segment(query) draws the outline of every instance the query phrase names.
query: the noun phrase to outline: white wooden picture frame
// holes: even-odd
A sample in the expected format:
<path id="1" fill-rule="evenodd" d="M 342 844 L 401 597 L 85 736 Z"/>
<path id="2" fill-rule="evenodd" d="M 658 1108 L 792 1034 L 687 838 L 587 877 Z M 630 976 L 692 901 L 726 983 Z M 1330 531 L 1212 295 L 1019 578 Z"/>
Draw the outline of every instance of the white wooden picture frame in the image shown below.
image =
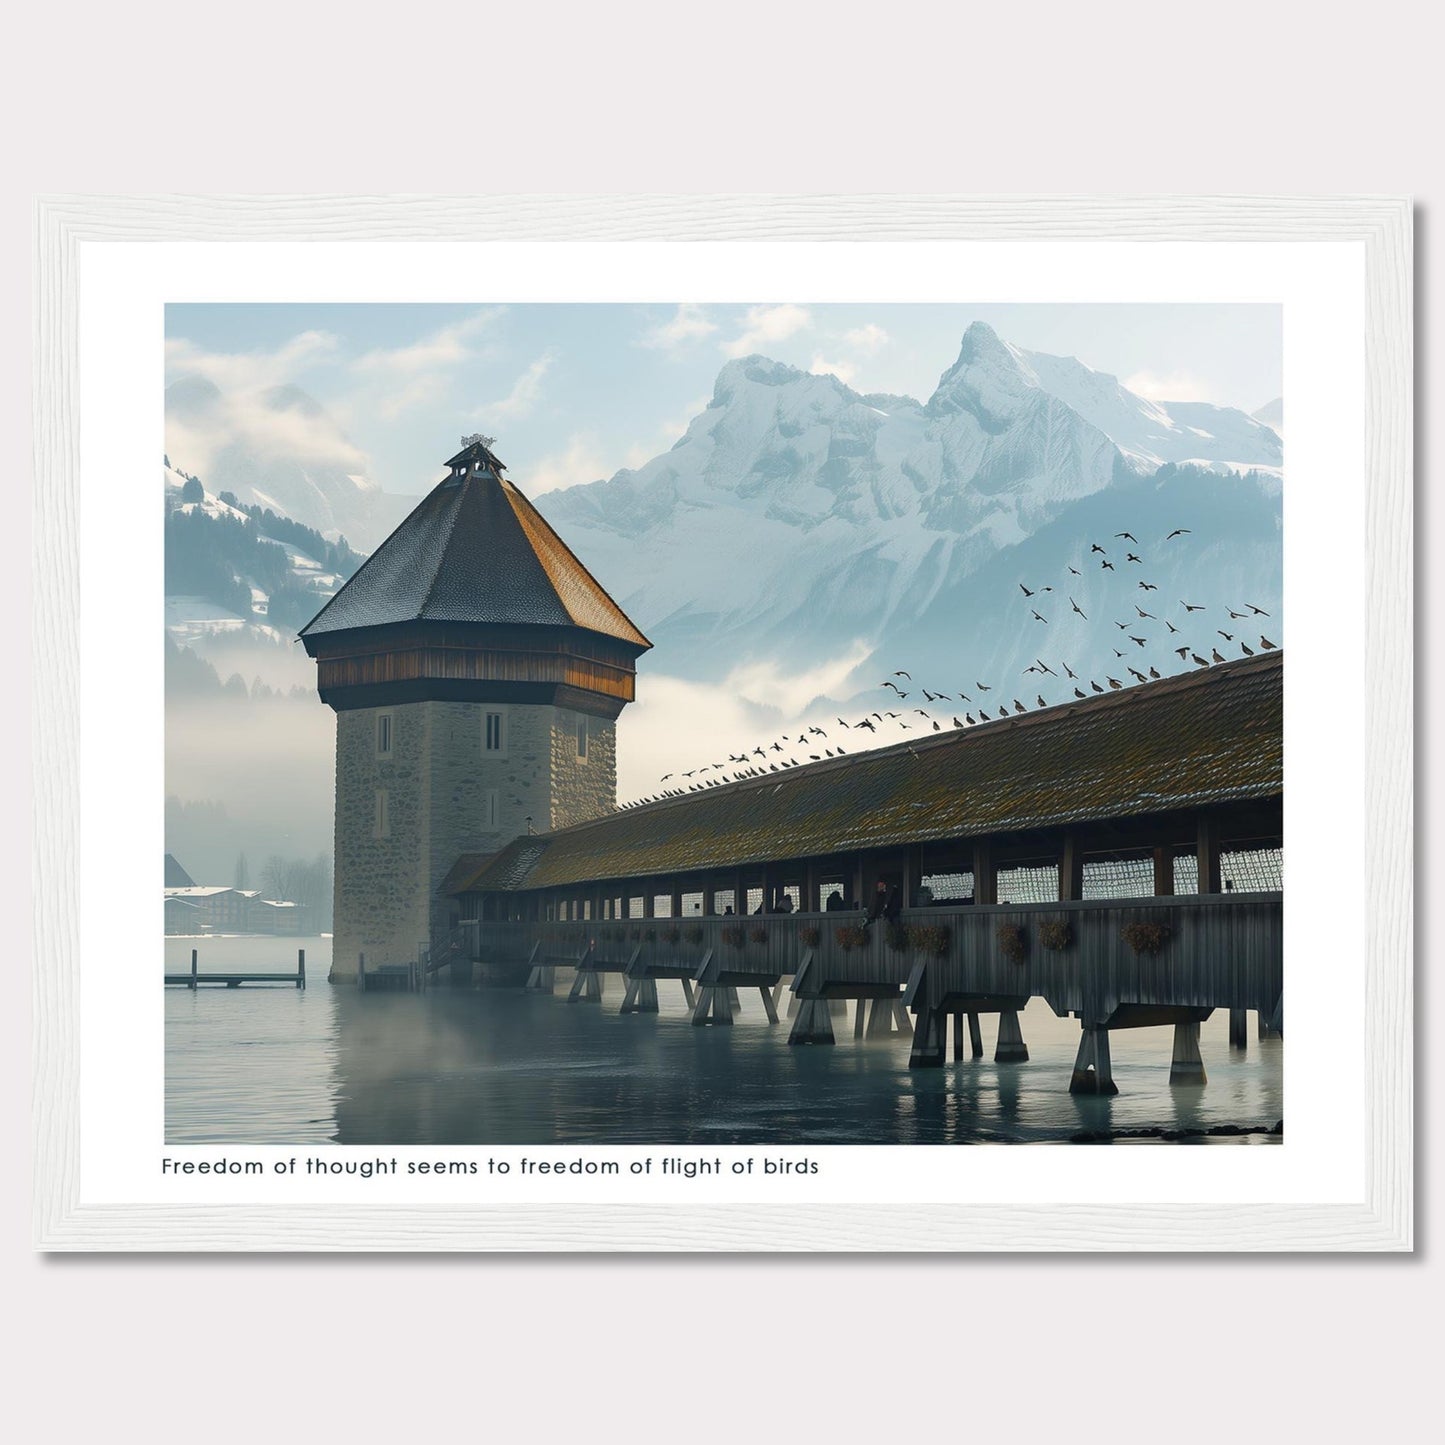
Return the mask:
<path id="1" fill-rule="evenodd" d="M 961 1251 L 994 1250 L 1402 1251 L 1412 1248 L 1413 1036 L 1412 236 L 1410 203 L 1394 198 L 802 196 L 168 197 L 52 196 L 35 208 L 35 558 L 33 735 L 35 778 L 35 1244 L 43 1250 Z M 1030 1151 L 1046 1174 L 1025 1199 L 976 1189 L 974 1150 L 956 1150 L 957 1189 L 951 1198 L 766 1196 L 692 1203 L 558 1196 L 546 1203 L 487 1194 L 380 1202 L 286 1196 L 168 1195 L 159 1187 L 119 1193 L 106 1178 L 157 1174 L 162 1123 L 129 1106 L 89 984 L 101 964 L 74 895 L 92 824 L 119 838 L 127 825 L 82 765 L 84 719 L 116 677 L 116 657 L 101 674 L 88 636 L 87 469 L 154 467 L 144 439 L 159 439 L 160 320 L 132 364 L 155 382 L 155 418 L 141 420 L 139 447 L 105 455 L 82 400 L 102 357 L 117 354 L 98 298 L 134 256 L 156 273 L 186 257 L 241 272 L 265 256 L 294 264 L 294 284 L 272 283 L 274 300 L 308 299 L 317 293 L 306 253 L 340 246 L 384 272 L 397 247 L 557 248 L 598 243 L 619 247 L 785 246 L 793 258 L 844 247 L 954 247 L 973 264 L 1051 247 L 1135 248 L 1133 255 L 1204 267 L 1212 248 L 1316 247 L 1345 260 L 1362 325 L 1343 324 L 1333 341 L 1358 373 L 1361 654 L 1339 670 L 1363 696 L 1363 736 L 1339 756 L 1338 781 L 1362 806 L 1363 834 L 1339 842 L 1359 863 L 1332 879 L 1298 879 L 1285 929 L 1308 926 L 1310 909 L 1344 885 L 1362 906 L 1358 957 L 1343 962 L 1361 1006 L 1347 1017 L 1307 1011 L 1301 1028 L 1338 1029 L 1341 1049 L 1360 1044 L 1359 1097 L 1335 1130 L 1305 1128 L 1278 1150 Z M 1085 1154 L 1197 1154 L 1189 1169 L 1223 1170 L 1225 1155 L 1279 1156 L 1281 1177 L 1256 1196 L 1248 1184 L 1151 1199 L 1098 1172 L 1072 1186 Z M 158 918 L 152 932 L 114 936 L 107 968 L 133 967 L 149 984 Z M 1294 655 L 1328 652 L 1297 616 Z M 628 294 L 599 274 L 597 300 Z M 139 625 L 134 645 L 140 658 L 154 629 Z M 1156 299 L 1191 299 L 1160 284 Z M 1322 689 L 1317 703 L 1325 723 L 1331 695 Z M 153 658 L 136 675 L 157 677 Z"/>

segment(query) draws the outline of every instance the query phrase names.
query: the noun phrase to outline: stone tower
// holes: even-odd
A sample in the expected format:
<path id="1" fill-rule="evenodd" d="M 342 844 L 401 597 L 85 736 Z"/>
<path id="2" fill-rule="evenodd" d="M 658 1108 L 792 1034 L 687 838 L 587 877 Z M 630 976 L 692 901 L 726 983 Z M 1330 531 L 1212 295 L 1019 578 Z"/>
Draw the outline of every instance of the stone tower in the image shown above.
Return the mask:
<path id="1" fill-rule="evenodd" d="M 333 979 L 353 982 L 360 953 L 370 967 L 411 961 L 452 927 L 451 902 L 438 896 L 440 882 L 462 853 L 490 854 L 520 834 L 575 824 L 614 809 L 616 800 L 615 720 L 634 695 L 635 662 L 650 644 L 510 481 L 485 438 L 476 437 L 447 463 L 449 473 L 299 634 L 317 664 L 319 697 L 337 712 Z"/>

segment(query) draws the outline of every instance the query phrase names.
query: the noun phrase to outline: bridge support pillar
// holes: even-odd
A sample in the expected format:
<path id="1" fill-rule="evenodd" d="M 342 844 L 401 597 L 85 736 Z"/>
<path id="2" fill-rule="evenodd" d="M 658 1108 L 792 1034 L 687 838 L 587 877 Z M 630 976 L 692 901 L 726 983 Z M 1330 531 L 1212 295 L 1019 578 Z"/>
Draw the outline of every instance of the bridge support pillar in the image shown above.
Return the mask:
<path id="1" fill-rule="evenodd" d="M 764 986 L 759 988 L 760 995 L 769 1023 L 774 1024 L 779 1023 L 779 1017 L 770 988 Z"/>
<path id="2" fill-rule="evenodd" d="M 817 997 L 795 997 L 797 1012 L 788 1040 L 789 1045 L 818 1044 L 835 1044 L 829 1000 Z"/>
<path id="3" fill-rule="evenodd" d="M 1228 1040 L 1230 1048 L 1247 1049 L 1248 1044 L 1247 1031 L 1247 1010 L 1231 1008 L 1229 1012 L 1228 1027 Z"/>
<path id="4" fill-rule="evenodd" d="M 1029 1052 L 1023 1038 L 1017 1010 L 1006 1009 L 1000 1012 L 998 1031 L 994 1062 L 1026 1062 L 1029 1058 Z"/>
<path id="5" fill-rule="evenodd" d="M 603 977 L 596 969 L 579 969 L 568 996 L 568 1002 L 574 1002 L 579 1000 L 600 1002 L 603 995 Z"/>
<path id="6" fill-rule="evenodd" d="M 624 998 L 618 1014 L 645 1013 L 658 1013 L 659 1009 L 656 980 L 648 977 L 628 979 Z"/>
<path id="7" fill-rule="evenodd" d="M 1170 1086 L 1183 1087 L 1202 1086 L 1208 1082 L 1199 1047 L 1199 1022 L 1181 1022 L 1174 1025 L 1174 1039 L 1170 1078 Z"/>
<path id="8" fill-rule="evenodd" d="M 853 1035 L 854 1039 L 888 1037 L 895 1033 L 912 1034 L 912 1022 L 899 997 L 869 997 L 861 997 L 856 1000 Z M 943 1026 L 946 1033 L 947 1015 L 943 1016 Z"/>
<path id="9" fill-rule="evenodd" d="M 916 1010 L 913 1042 L 909 1062 L 909 1069 L 943 1067 L 946 1055 L 946 1013 L 936 1008 L 922 1007 Z"/>
<path id="10" fill-rule="evenodd" d="M 698 998 L 692 1014 L 691 1022 L 695 1027 L 710 1024 L 731 1026 L 733 1022 L 733 1001 L 736 996 L 736 990 L 726 985 L 701 985 L 698 991 Z"/>
<path id="11" fill-rule="evenodd" d="M 976 1011 L 969 1011 L 967 1017 L 971 1055 L 972 1059 L 977 1060 L 984 1057 L 984 1051 L 979 1016 Z"/>
<path id="12" fill-rule="evenodd" d="M 524 991 L 552 994 L 555 989 L 555 965 L 534 965 L 529 973 L 527 981 L 524 987 Z"/>
<path id="13" fill-rule="evenodd" d="M 952 1016 L 953 1042 L 953 1052 L 952 1057 L 955 1062 L 963 1060 L 964 1016 L 962 1012 L 955 1012 Z"/>
<path id="14" fill-rule="evenodd" d="M 1084 1024 L 1069 1090 L 1071 1094 L 1115 1095 L 1119 1092 L 1112 1076 L 1108 1028 L 1103 1025 Z"/>

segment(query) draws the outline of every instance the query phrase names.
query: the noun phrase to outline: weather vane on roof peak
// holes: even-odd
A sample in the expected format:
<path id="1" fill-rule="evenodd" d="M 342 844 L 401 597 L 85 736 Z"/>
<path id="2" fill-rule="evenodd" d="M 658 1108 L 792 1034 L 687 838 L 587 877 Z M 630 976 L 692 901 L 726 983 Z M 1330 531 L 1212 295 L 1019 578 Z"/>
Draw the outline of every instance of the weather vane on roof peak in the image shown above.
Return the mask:
<path id="1" fill-rule="evenodd" d="M 461 439 L 461 445 L 465 448 L 478 443 L 490 449 L 495 444 L 496 438 L 479 433 L 464 435 Z"/>

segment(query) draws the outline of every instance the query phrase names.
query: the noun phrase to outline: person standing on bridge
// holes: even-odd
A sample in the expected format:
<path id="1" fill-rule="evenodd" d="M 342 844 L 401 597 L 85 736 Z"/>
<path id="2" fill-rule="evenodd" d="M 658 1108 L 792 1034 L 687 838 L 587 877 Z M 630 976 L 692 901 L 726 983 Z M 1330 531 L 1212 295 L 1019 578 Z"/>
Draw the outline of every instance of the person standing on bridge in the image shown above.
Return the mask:
<path id="1" fill-rule="evenodd" d="M 874 897 L 863 926 L 865 930 L 869 929 L 875 921 L 886 916 L 889 903 L 888 887 L 885 881 L 878 880 Z"/>

